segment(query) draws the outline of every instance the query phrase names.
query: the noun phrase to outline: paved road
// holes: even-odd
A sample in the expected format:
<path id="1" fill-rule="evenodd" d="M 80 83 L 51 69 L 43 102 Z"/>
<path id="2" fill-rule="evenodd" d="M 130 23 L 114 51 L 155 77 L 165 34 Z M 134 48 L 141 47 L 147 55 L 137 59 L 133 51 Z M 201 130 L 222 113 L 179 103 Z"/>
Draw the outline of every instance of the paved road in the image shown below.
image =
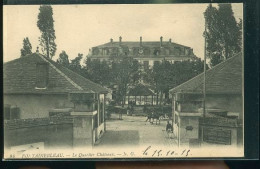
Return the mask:
<path id="1" fill-rule="evenodd" d="M 146 118 L 146 117 L 133 116 L 129 116 L 123 115 L 123 120 L 117 120 L 118 116 L 112 115 L 113 120 L 108 120 L 106 123 L 106 127 L 107 131 L 106 132 L 98 144 L 97 147 L 105 147 L 109 146 L 114 147 L 121 147 L 125 145 L 130 146 L 156 145 L 161 145 L 174 147 L 177 146 L 176 140 L 168 138 L 168 137 L 165 131 L 166 123 L 166 121 L 162 121 L 157 125 L 153 124 L 153 125 L 148 122 L 145 122 Z"/>

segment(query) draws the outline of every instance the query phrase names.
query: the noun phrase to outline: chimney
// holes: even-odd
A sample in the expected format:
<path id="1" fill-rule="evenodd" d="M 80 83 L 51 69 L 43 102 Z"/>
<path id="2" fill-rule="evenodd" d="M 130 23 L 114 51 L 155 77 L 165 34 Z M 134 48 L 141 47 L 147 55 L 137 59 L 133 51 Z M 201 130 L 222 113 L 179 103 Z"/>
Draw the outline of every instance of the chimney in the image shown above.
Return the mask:
<path id="1" fill-rule="evenodd" d="M 121 35 L 119 38 L 119 43 L 121 46 L 122 39 Z"/>
<path id="2" fill-rule="evenodd" d="M 160 40 L 160 47 L 162 47 L 162 45 L 163 37 L 161 35 Z"/>
<path id="3" fill-rule="evenodd" d="M 173 42 L 172 41 L 171 37 L 169 40 L 169 43 Z"/>
<path id="4" fill-rule="evenodd" d="M 140 46 L 142 46 L 142 36 L 140 36 Z"/>
<path id="5" fill-rule="evenodd" d="M 111 37 L 110 42 L 111 43 L 113 43 L 113 39 Z"/>

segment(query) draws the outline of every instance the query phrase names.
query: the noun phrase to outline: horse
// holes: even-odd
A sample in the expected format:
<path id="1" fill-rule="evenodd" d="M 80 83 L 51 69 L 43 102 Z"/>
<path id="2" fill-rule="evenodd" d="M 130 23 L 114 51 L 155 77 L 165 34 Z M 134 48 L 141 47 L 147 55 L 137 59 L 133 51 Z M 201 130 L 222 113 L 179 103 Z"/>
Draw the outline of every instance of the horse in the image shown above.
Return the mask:
<path id="1" fill-rule="evenodd" d="M 157 122 L 158 122 L 160 126 L 160 115 L 157 113 L 153 113 L 151 119 L 152 119 L 151 123 L 152 125 L 155 119 L 156 124 L 157 126 Z"/>
<path id="2" fill-rule="evenodd" d="M 149 120 L 150 123 L 152 118 L 152 113 L 147 113 L 147 117 L 146 122 Z"/>

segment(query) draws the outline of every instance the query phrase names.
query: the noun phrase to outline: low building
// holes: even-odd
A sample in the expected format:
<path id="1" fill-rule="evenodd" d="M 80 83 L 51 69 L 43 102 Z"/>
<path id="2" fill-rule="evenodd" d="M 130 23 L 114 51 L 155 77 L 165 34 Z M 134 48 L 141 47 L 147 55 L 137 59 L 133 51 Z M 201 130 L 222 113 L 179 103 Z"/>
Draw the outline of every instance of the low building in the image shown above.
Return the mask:
<path id="1" fill-rule="evenodd" d="M 203 102 L 204 100 L 203 95 L 204 73 L 200 74 L 188 81 L 170 90 L 172 97 L 173 126 L 175 135 L 177 136 L 179 145 L 187 145 L 193 142 L 199 141 L 200 143 L 237 145 L 242 145 L 243 135 L 241 122 L 243 119 L 243 81 L 242 79 L 243 75 L 242 66 L 242 54 L 240 53 L 206 71 L 206 79 L 205 77 L 206 91 L 205 105 L 206 111 L 203 115 Z"/>
<path id="2" fill-rule="evenodd" d="M 14 125 L 18 125 L 19 120 L 23 125 L 26 121 L 30 122 L 32 118 L 38 121 L 47 121 L 45 120 L 53 121 L 53 119 L 49 120 L 56 114 L 65 114 L 73 118 L 73 146 L 84 145 L 82 146 L 94 144 L 96 140 L 100 138 L 105 131 L 105 97 L 107 90 L 99 85 L 64 67 L 60 65 L 48 58 L 38 53 L 33 53 L 33 54 L 4 63 L 3 69 L 4 107 L 4 117 L 7 127 L 11 122 L 15 122 Z M 11 128 L 9 127 L 10 130 L 18 130 L 15 127 Z M 45 126 L 50 122 L 44 122 Z M 6 133 L 10 133 L 13 131 L 8 131 Z"/>
<path id="3" fill-rule="evenodd" d="M 157 62 L 162 62 L 164 59 L 169 61 L 172 63 L 178 61 L 191 60 L 196 57 L 193 52 L 192 48 L 182 45 L 176 43 L 169 39 L 169 41 L 164 41 L 162 36 L 159 41 L 143 41 L 141 36 L 139 41 L 123 41 L 121 36 L 118 41 L 116 42 L 111 39 L 110 42 L 97 46 L 93 47 L 90 50 L 88 57 L 93 60 L 96 59 L 110 61 L 114 59 L 119 59 L 125 57 L 130 57 L 135 59 L 139 61 L 143 65 L 145 69 L 153 66 Z"/>
<path id="4" fill-rule="evenodd" d="M 133 87 L 129 89 L 129 90 L 126 97 L 125 101 L 126 104 L 139 105 L 156 105 L 157 101 L 156 94 L 148 87 L 144 85 L 140 84 L 138 85 Z"/>

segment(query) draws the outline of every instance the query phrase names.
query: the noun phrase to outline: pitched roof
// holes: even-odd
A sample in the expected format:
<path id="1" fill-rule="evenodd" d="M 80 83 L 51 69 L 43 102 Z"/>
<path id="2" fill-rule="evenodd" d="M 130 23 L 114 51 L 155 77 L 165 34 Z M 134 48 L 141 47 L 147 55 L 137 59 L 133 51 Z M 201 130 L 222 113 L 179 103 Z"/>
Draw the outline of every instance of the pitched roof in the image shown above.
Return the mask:
<path id="1" fill-rule="evenodd" d="M 42 55 L 37 53 L 33 53 L 33 54 L 17 59 L 4 63 L 3 70 L 4 77 L 3 79 L 4 89 L 4 93 L 64 93 L 73 92 L 92 93 L 106 93 L 107 91 L 106 89 L 95 83 L 72 71 L 60 65 L 48 58 Z M 36 63 L 46 63 L 49 65 L 48 74 L 48 85 L 46 89 L 36 89 Z"/>
<path id="2" fill-rule="evenodd" d="M 131 96 L 150 96 L 155 95 L 154 92 L 151 91 L 148 87 L 141 84 L 138 85 L 133 88 L 129 89 L 128 95 Z"/>
<path id="3" fill-rule="evenodd" d="M 206 93 L 217 94 L 241 94 L 242 92 L 242 54 L 240 53 L 223 62 L 206 71 Z M 203 92 L 204 74 L 205 73 L 202 73 L 197 76 L 178 86 L 170 90 L 170 93 L 174 93 L 182 91 L 183 92 L 188 92 L 201 93 Z"/>
<path id="4" fill-rule="evenodd" d="M 140 42 L 138 41 L 122 41 L 120 45 L 120 42 L 110 42 L 97 46 L 94 47 L 115 47 L 124 46 L 130 48 L 136 47 L 140 47 Z M 143 41 L 142 44 L 143 47 L 160 47 L 160 41 Z M 164 42 L 166 41 L 162 42 L 162 46 L 167 47 L 181 47 L 190 48 L 190 47 L 182 45 L 172 42 L 171 43 L 169 42 Z"/>

